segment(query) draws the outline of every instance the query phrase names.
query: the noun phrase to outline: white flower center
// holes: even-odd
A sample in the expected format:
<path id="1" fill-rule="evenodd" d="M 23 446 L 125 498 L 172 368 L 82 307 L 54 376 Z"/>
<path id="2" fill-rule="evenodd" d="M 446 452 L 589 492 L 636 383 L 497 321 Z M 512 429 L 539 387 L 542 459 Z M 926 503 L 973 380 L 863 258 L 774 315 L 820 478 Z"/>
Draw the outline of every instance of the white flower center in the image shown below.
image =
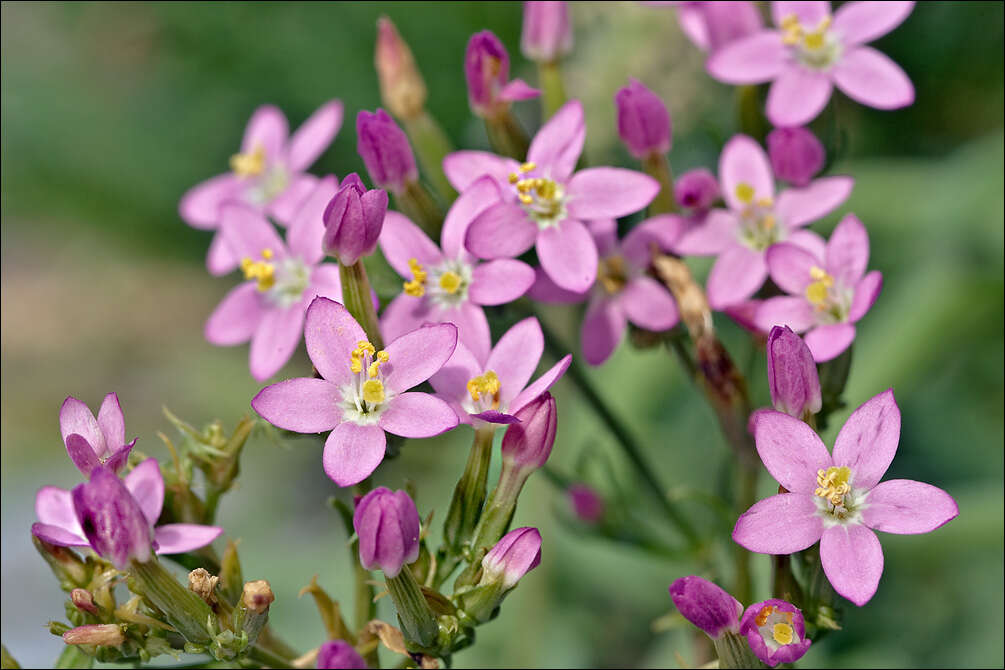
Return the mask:
<path id="1" fill-rule="evenodd" d="M 805 288 L 805 295 L 808 301 L 813 305 L 817 323 L 821 325 L 826 325 L 847 322 L 854 291 L 837 281 L 823 269 L 814 265 L 810 270 L 810 277 L 813 281 Z"/>
<path id="2" fill-rule="evenodd" d="M 817 513 L 823 520 L 825 528 L 837 525 L 861 524 L 861 513 L 866 507 L 867 489 L 856 489 L 852 487 L 853 475 L 851 469 L 846 466 L 832 466 L 826 469 L 818 470 L 817 477 L 818 488 L 814 491 L 818 509 Z"/>
<path id="3" fill-rule="evenodd" d="M 425 268 L 414 258 L 409 260 L 409 267 L 414 278 L 404 283 L 404 289 L 407 294 L 416 297 L 428 296 L 433 305 L 441 309 L 456 307 L 467 301 L 469 288 L 473 278 L 473 267 L 458 259 L 449 259 L 438 265 Z"/>
<path id="4" fill-rule="evenodd" d="M 471 378 L 466 385 L 468 393 L 461 402 L 462 408 L 470 414 L 477 414 L 487 411 L 501 411 L 500 400 L 501 381 L 493 370 L 487 370 L 484 374 Z"/>
<path id="5" fill-rule="evenodd" d="M 805 27 L 800 23 L 796 14 L 788 14 L 782 21 L 783 43 L 790 48 L 790 52 L 795 60 L 810 69 L 824 71 L 833 66 L 840 58 L 843 51 L 842 44 L 834 32 L 829 29 L 831 24 L 831 15 L 826 16 L 814 27 Z"/>
<path id="6" fill-rule="evenodd" d="M 770 198 L 755 199 L 755 192 L 753 187 L 745 182 L 741 182 L 736 187 L 735 191 L 737 199 L 744 205 L 739 213 L 740 223 L 738 230 L 738 238 L 741 243 L 756 251 L 763 251 L 772 245 L 785 239 L 787 230 L 783 225 L 779 225 L 778 218 L 774 210 L 774 201 Z"/>
<path id="7" fill-rule="evenodd" d="M 759 633 L 770 651 L 774 652 L 783 646 L 791 644 L 798 644 L 800 640 L 793 623 L 795 613 L 784 611 L 774 605 L 764 605 L 755 617 L 755 623 Z"/>
<path id="8" fill-rule="evenodd" d="M 386 351 L 376 351 L 375 347 L 367 341 L 358 341 L 356 348 L 350 353 L 350 369 L 354 376 L 352 381 L 341 388 L 342 396 L 340 407 L 343 412 L 343 419 L 360 425 L 375 425 L 393 397 L 385 386 L 381 366 L 389 361 L 389 356 Z"/>
<path id="9" fill-rule="evenodd" d="M 282 309 L 288 308 L 300 300 L 309 283 L 311 269 L 299 259 L 293 258 L 274 260 L 274 252 L 268 248 L 261 250 L 260 261 L 247 256 L 242 260 L 240 266 L 246 280 L 257 280 L 257 288 L 270 303 Z"/>
<path id="10" fill-rule="evenodd" d="M 565 190 L 563 186 L 550 178 L 529 175 L 536 169 L 536 165 L 530 161 L 521 165 L 518 172 L 509 174 L 509 182 L 513 185 L 516 195 L 528 217 L 537 223 L 541 230 L 558 225 L 567 216 Z"/>

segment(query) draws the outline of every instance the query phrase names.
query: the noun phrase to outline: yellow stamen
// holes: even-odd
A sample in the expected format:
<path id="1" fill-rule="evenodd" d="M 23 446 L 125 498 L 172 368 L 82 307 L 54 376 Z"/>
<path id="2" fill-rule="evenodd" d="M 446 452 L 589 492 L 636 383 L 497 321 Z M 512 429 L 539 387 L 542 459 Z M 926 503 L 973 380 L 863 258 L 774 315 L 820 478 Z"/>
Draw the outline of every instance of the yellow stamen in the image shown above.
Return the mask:
<path id="1" fill-rule="evenodd" d="M 389 355 L 386 351 L 382 350 L 376 353 L 375 359 L 369 366 L 367 371 L 368 377 L 373 378 L 377 377 L 380 365 L 389 361 Z"/>
<path id="2" fill-rule="evenodd" d="M 257 280 L 257 289 L 262 292 L 267 291 L 274 286 L 276 280 L 275 275 L 275 264 L 266 262 L 274 256 L 271 249 L 266 248 L 262 250 L 261 255 L 264 260 L 255 260 L 249 257 L 242 259 L 240 266 L 246 280 L 253 279 Z"/>
<path id="3" fill-rule="evenodd" d="M 261 175 L 265 169 L 265 152 L 262 146 L 258 144 L 252 152 L 243 154 L 239 153 L 234 155 L 230 158 L 230 166 L 233 172 L 239 177 L 244 178 Z"/>
<path id="4" fill-rule="evenodd" d="M 775 228 L 776 223 L 776 219 L 774 215 L 768 214 L 763 217 L 760 221 L 761 227 L 765 230 L 769 231 Z"/>
<path id="5" fill-rule="evenodd" d="M 771 615 L 775 610 L 775 606 L 765 605 L 761 609 L 758 613 L 755 618 L 755 624 L 759 627 L 764 626 Z"/>
<path id="6" fill-rule="evenodd" d="M 799 25 L 798 15 L 794 13 L 789 13 L 783 17 L 781 23 L 781 27 L 785 30 L 791 30 Z"/>
<path id="7" fill-rule="evenodd" d="M 627 278 L 622 257 L 614 255 L 606 257 L 601 259 L 598 265 L 597 280 L 608 294 L 612 295 L 620 292 L 624 287 L 627 282 Z"/>
<path id="8" fill-rule="evenodd" d="M 409 296 L 419 297 L 423 296 L 425 292 L 424 284 L 427 277 L 427 273 L 414 257 L 407 262 L 413 275 L 413 279 L 404 283 L 404 290 Z"/>
<path id="9" fill-rule="evenodd" d="M 815 51 L 821 49 L 825 44 L 825 37 L 823 33 L 817 32 L 810 32 L 804 38 L 804 43 L 807 49 Z"/>
<path id="10" fill-rule="evenodd" d="M 748 183 L 742 182 L 736 185 L 735 193 L 738 200 L 745 204 L 749 204 L 753 202 L 755 194 L 755 189 Z"/>
<path id="11" fill-rule="evenodd" d="M 383 403 L 385 399 L 385 392 L 383 383 L 379 380 L 374 379 L 370 379 L 363 383 L 362 391 L 363 399 L 367 404 L 376 405 Z"/>
<path id="12" fill-rule="evenodd" d="M 516 184 L 520 180 L 520 176 L 516 173 L 510 173 L 508 177 L 508 181 L 512 184 Z"/>
<path id="13" fill-rule="evenodd" d="M 807 286 L 805 293 L 808 300 L 818 308 L 822 308 L 827 299 L 829 290 L 834 284 L 834 279 L 824 270 L 817 266 L 810 267 L 810 276 L 814 281 Z"/>
<path id="14" fill-rule="evenodd" d="M 490 395 L 493 399 L 493 407 L 498 408 L 498 393 L 501 387 L 501 383 L 496 373 L 491 370 L 487 370 L 483 375 L 474 377 L 467 382 L 467 388 L 474 402 L 478 402 L 482 396 Z"/>
<path id="15" fill-rule="evenodd" d="M 447 271 L 440 276 L 439 282 L 439 286 L 449 294 L 456 294 L 460 288 L 462 281 L 460 275 L 452 271 Z"/>
<path id="16" fill-rule="evenodd" d="M 758 199 L 756 204 L 760 207 L 765 208 L 769 208 L 773 207 L 773 199 L 769 197 L 763 197 Z"/>
<path id="17" fill-rule="evenodd" d="M 828 500 L 832 505 L 837 506 L 843 503 L 845 495 L 852 491 L 849 482 L 851 471 L 847 466 L 831 466 L 825 470 L 823 469 L 818 470 L 817 481 L 819 486 L 815 491 L 815 495 Z"/>
<path id="18" fill-rule="evenodd" d="M 369 354 L 373 356 L 375 352 L 375 347 L 365 339 L 357 342 L 357 347 L 351 353 L 351 358 L 350 367 L 352 372 L 357 374 L 362 371 L 363 361 L 364 354 Z"/>
<path id="19" fill-rule="evenodd" d="M 794 635 L 793 627 L 786 623 L 779 622 L 774 625 L 772 629 L 772 635 L 775 641 L 776 642 L 781 645 L 787 645 L 793 643 Z"/>
<path id="20" fill-rule="evenodd" d="M 536 169 L 536 163 L 529 161 L 522 164 L 519 168 L 520 172 L 527 173 Z"/>

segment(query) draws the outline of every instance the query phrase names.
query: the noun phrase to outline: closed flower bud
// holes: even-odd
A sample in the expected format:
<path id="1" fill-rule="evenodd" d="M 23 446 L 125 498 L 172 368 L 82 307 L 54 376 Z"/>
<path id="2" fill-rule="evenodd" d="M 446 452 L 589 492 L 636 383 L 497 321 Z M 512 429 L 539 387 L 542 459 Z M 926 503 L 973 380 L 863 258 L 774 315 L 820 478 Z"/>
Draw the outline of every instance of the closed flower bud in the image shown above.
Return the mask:
<path id="1" fill-rule="evenodd" d="M 82 588 L 76 588 L 71 591 L 70 596 L 72 602 L 77 609 L 93 614 L 97 614 L 98 610 L 94 602 L 91 592 Z"/>
<path id="2" fill-rule="evenodd" d="M 367 668 L 366 663 L 353 646 L 343 640 L 329 640 L 319 647 L 316 668 L 321 669 L 335 669 L 362 670 Z"/>
<path id="3" fill-rule="evenodd" d="M 772 403 L 775 409 L 797 418 L 802 418 L 808 414 L 814 414 L 820 411 L 822 403 L 820 382 L 816 365 L 808 347 L 799 336 L 786 326 L 773 326 L 766 343 L 768 380 Z"/>
<path id="4" fill-rule="evenodd" d="M 98 625 L 83 625 L 69 630 L 62 634 L 64 642 L 71 645 L 97 645 L 117 647 L 125 643 L 125 637 L 120 626 L 116 624 L 102 624 Z"/>
<path id="5" fill-rule="evenodd" d="M 618 133 L 632 155 L 639 159 L 652 154 L 664 154 L 671 149 L 671 120 L 665 105 L 659 97 L 637 80 L 631 78 L 629 85 L 619 90 L 615 97 Z"/>
<path id="6" fill-rule="evenodd" d="M 372 254 L 376 247 L 382 228 L 388 204 L 388 197 L 385 191 L 376 189 L 367 191 L 357 174 L 352 173 L 344 179 L 339 189 L 326 208 L 323 215 L 325 230 L 323 242 L 327 254 L 334 256 L 344 265 L 353 265 L 360 257 Z"/>
<path id="7" fill-rule="evenodd" d="M 821 169 L 825 160 L 825 151 L 822 144 L 811 131 L 801 126 L 791 128 L 776 128 L 767 137 L 768 152 L 773 170 L 777 177 L 799 187 L 806 186 Z"/>
<path id="8" fill-rule="evenodd" d="M 402 39 L 395 26 L 388 17 L 382 16 L 378 21 L 378 27 L 375 56 L 375 64 L 378 76 L 383 103 L 396 117 L 408 119 L 417 116 L 423 109 L 427 95 L 427 89 L 408 46 Z"/>
<path id="9" fill-rule="evenodd" d="M 151 528 L 139 505 L 121 480 L 107 467 L 99 465 L 92 470 L 90 481 L 79 485 L 72 490 L 73 505 L 81 528 L 92 549 L 119 569 L 123 569 L 134 559 L 143 563 L 151 558 Z"/>
<path id="10" fill-rule="evenodd" d="M 360 562 L 368 571 L 379 567 L 387 577 L 394 577 L 400 572 L 402 567 L 417 560 L 419 553 L 420 520 L 415 504 L 405 491 L 393 492 L 383 486 L 370 492 L 360 500 L 356 507 L 353 522 L 359 541 Z"/>
<path id="11" fill-rule="evenodd" d="M 504 460 L 508 460 L 520 466 L 532 469 L 537 469 L 543 466 L 549 457 L 555 440 L 557 428 L 557 411 L 555 399 L 548 391 L 519 410 L 515 415 L 519 422 L 509 426 L 502 440 L 501 451 Z"/>
<path id="12" fill-rule="evenodd" d="M 374 113 L 362 110 L 357 117 L 357 149 L 373 182 L 379 187 L 397 193 L 404 191 L 406 183 L 418 180 L 418 173 L 414 155 L 405 133 L 383 109 L 379 109 Z"/>
<path id="13" fill-rule="evenodd" d="M 573 43 L 573 38 L 568 6 L 566 2 L 554 2 L 536 1 L 524 3 L 523 25 L 521 39 L 521 50 L 525 57 L 536 62 L 554 62 L 571 50 Z"/>
<path id="14" fill-rule="evenodd" d="M 524 575 L 539 565 L 541 558 L 541 537 L 537 528 L 523 527 L 509 532 L 486 554 L 482 561 L 483 574 L 480 583 L 500 582 L 504 592 L 512 589 Z"/>
<path id="15" fill-rule="evenodd" d="M 581 521 L 591 524 L 596 523 L 603 518 L 605 505 L 602 497 L 592 488 L 584 484 L 573 484 L 566 491 L 576 517 Z"/>
<path id="16" fill-rule="evenodd" d="M 684 173 L 678 177 L 674 185 L 674 195 L 677 202 L 686 209 L 702 212 L 708 210 L 719 197 L 719 186 L 715 177 L 708 169 L 698 168 Z"/>
<path id="17" fill-rule="evenodd" d="M 743 611 L 742 604 L 716 584 L 697 576 L 688 576 L 676 580 L 669 588 L 671 598 L 681 615 L 712 638 L 716 639 L 726 632 L 739 633 L 740 627 L 740 617 Z"/>
<path id="18" fill-rule="evenodd" d="M 499 94 L 508 81 L 509 71 L 509 56 L 501 41 L 490 31 L 486 30 L 473 35 L 467 44 L 464 67 L 470 105 L 475 112 L 482 116 L 491 115 L 496 105 L 500 103 Z"/>

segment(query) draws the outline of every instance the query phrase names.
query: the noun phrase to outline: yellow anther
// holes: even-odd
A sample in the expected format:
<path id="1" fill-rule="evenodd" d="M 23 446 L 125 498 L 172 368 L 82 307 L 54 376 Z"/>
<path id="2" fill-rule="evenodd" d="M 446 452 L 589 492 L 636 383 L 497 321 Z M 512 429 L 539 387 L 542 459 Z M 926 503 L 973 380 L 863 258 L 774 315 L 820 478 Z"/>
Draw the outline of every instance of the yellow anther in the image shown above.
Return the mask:
<path id="1" fill-rule="evenodd" d="M 815 32 L 823 33 L 828 30 L 832 22 L 832 16 L 828 14 L 819 21 Z"/>
<path id="2" fill-rule="evenodd" d="M 622 257 L 616 255 L 612 255 L 601 259 L 598 265 L 597 280 L 608 294 L 612 295 L 620 292 L 624 287 L 627 282 L 627 277 Z"/>
<path id="3" fill-rule="evenodd" d="M 382 350 L 376 353 L 375 358 L 368 368 L 367 375 L 371 378 L 377 377 L 380 365 L 389 361 L 389 355 L 386 351 Z"/>
<path id="4" fill-rule="evenodd" d="M 363 367 L 363 359 L 366 354 L 373 356 L 375 352 L 375 348 L 372 344 L 365 340 L 357 341 L 357 347 L 350 353 L 350 368 L 352 372 L 357 374 L 361 372 Z"/>
<path id="5" fill-rule="evenodd" d="M 420 297 L 424 295 L 425 291 L 424 285 L 427 277 L 427 273 L 414 257 L 408 261 L 410 270 L 413 275 L 413 279 L 403 284 L 404 290 L 408 295 L 415 297 Z"/>
<path id="6" fill-rule="evenodd" d="M 762 197 L 757 200 L 756 204 L 760 207 L 765 208 L 769 208 L 773 207 L 774 203 L 772 198 L 768 197 Z"/>
<path id="7" fill-rule="evenodd" d="M 471 378 L 467 383 L 467 389 L 473 401 L 478 402 L 482 396 L 491 396 L 493 399 L 493 407 L 498 408 L 498 399 L 497 395 L 501 387 L 501 383 L 495 371 L 489 370 L 482 375 Z"/>
<path id="8" fill-rule="evenodd" d="M 520 172 L 527 173 L 537 168 L 536 163 L 528 161 L 522 164 L 519 168 Z"/>
<path id="9" fill-rule="evenodd" d="M 521 177 L 516 173 L 510 173 L 508 177 L 508 179 L 509 183 L 514 184 L 515 184 L 520 181 Z"/>
<path id="10" fill-rule="evenodd" d="M 825 46 L 825 37 L 824 33 L 815 31 L 805 35 L 803 41 L 807 49 L 814 51 L 821 49 Z"/>
<path id="11" fill-rule="evenodd" d="M 440 276 L 439 283 L 440 288 L 450 294 L 456 294 L 460 288 L 462 283 L 462 278 L 458 273 L 451 271 L 447 271 Z"/>
<path id="12" fill-rule="evenodd" d="M 799 20 L 797 14 L 793 13 L 789 13 L 783 17 L 781 23 L 781 27 L 785 30 L 791 30 L 794 28 L 799 26 Z"/>
<path id="13" fill-rule="evenodd" d="M 261 254 L 262 258 L 267 260 L 273 258 L 274 254 L 274 253 L 270 248 L 266 248 L 262 250 Z"/>
<path id="14" fill-rule="evenodd" d="M 265 152 L 262 146 L 258 145 L 251 153 L 240 153 L 233 155 L 230 159 L 230 166 L 233 172 L 239 177 L 243 178 L 260 175 L 264 172 L 265 166 Z"/>
<path id="15" fill-rule="evenodd" d="M 833 286 L 833 278 L 823 269 L 818 266 L 811 266 L 810 271 L 810 275 L 812 279 L 824 283 L 828 288 Z"/>
<path id="16" fill-rule="evenodd" d="M 845 495 L 851 491 L 849 480 L 851 476 L 851 470 L 846 466 L 831 466 L 825 470 L 823 469 L 818 470 L 817 481 L 819 486 L 815 491 L 815 495 L 828 500 L 833 505 L 837 506 L 843 503 Z"/>
<path id="17" fill-rule="evenodd" d="M 375 379 L 369 379 L 362 385 L 362 395 L 365 402 L 370 405 L 377 405 L 383 403 L 386 397 L 383 383 L 379 380 Z"/>
<path id="18" fill-rule="evenodd" d="M 786 623 L 779 622 L 774 625 L 772 629 L 772 634 L 774 641 L 781 645 L 787 645 L 793 643 L 794 635 L 793 627 Z"/>
<path id="19" fill-rule="evenodd" d="M 774 229 L 776 224 L 776 219 L 774 215 L 769 214 L 762 217 L 760 221 L 760 224 L 763 229 L 769 231 Z"/>
<path id="20" fill-rule="evenodd" d="M 246 257 L 242 259 L 240 266 L 246 280 L 254 279 L 257 280 L 257 289 L 263 293 L 273 287 L 276 281 L 274 264 L 267 262 L 273 255 L 270 249 L 266 249 L 262 251 L 262 257 L 267 260 L 254 260 L 250 257 Z"/>
<path id="21" fill-rule="evenodd" d="M 735 193 L 738 200 L 745 204 L 749 204 L 753 202 L 755 194 L 755 190 L 749 183 L 741 182 L 735 187 Z"/>
<path id="22" fill-rule="evenodd" d="M 517 196 L 523 204 L 528 205 L 532 204 L 534 200 L 533 197 L 524 193 L 522 193 Z"/>
<path id="23" fill-rule="evenodd" d="M 775 606 L 764 605 L 755 617 L 755 624 L 759 627 L 764 626 L 767 622 L 768 619 L 775 610 Z"/>
<path id="24" fill-rule="evenodd" d="M 824 270 L 815 265 L 810 268 L 810 276 L 814 281 L 807 286 L 805 293 L 808 300 L 819 308 L 822 308 L 828 297 L 829 289 L 834 285 L 834 279 Z"/>

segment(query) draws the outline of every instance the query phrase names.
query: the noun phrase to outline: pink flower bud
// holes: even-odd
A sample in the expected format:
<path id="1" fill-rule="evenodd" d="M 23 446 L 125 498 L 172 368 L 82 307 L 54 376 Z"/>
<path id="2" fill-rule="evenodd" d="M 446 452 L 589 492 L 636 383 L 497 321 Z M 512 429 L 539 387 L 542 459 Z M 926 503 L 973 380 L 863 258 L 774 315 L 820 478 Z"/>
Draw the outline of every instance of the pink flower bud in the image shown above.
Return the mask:
<path id="1" fill-rule="evenodd" d="M 678 177 L 674 185 L 674 191 L 675 199 L 682 207 L 700 212 L 708 210 L 719 197 L 719 187 L 715 177 L 708 169 L 700 168 L 683 173 Z"/>
<path id="2" fill-rule="evenodd" d="M 88 612 L 92 614 L 97 614 L 98 610 L 94 603 L 92 594 L 84 588 L 76 588 L 71 591 L 70 598 L 76 608 L 82 611 Z"/>
<path id="3" fill-rule="evenodd" d="M 417 560 L 419 553 L 420 520 L 415 504 L 405 491 L 393 492 L 383 486 L 372 491 L 362 498 L 356 508 L 353 521 L 354 528 L 359 538 L 359 552 L 361 565 L 368 570 L 380 568 L 389 579 L 398 575 L 402 567 Z"/>
<path id="4" fill-rule="evenodd" d="M 378 27 L 375 57 L 375 63 L 383 102 L 396 117 L 403 118 L 412 118 L 421 112 L 425 104 L 427 93 L 425 84 L 417 68 L 412 53 L 389 18 L 383 15 L 378 21 Z"/>
<path id="5" fill-rule="evenodd" d="M 788 327 L 773 326 L 766 343 L 768 380 L 772 403 L 775 409 L 800 419 L 807 413 L 815 414 L 820 411 L 822 403 L 821 388 L 817 368 L 810 350 L 800 337 Z"/>
<path id="6" fill-rule="evenodd" d="M 398 193 L 404 190 L 406 183 L 417 180 L 418 174 L 414 156 L 406 134 L 383 109 L 379 109 L 374 113 L 362 110 L 357 117 L 357 149 L 373 182 L 379 187 Z"/>
<path id="7" fill-rule="evenodd" d="M 321 669 L 334 669 L 365 670 L 367 666 L 364 660 L 351 644 L 343 640 L 330 640 L 322 644 L 318 652 L 316 668 Z"/>
<path id="8" fill-rule="evenodd" d="M 525 2 L 524 7 L 521 50 L 525 57 L 536 62 L 554 62 L 571 50 L 573 42 L 572 30 L 567 2 Z"/>
<path id="9" fill-rule="evenodd" d="M 519 422 L 510 425 L 504 435 L 501 446 L 501 452 L 504 459 L 508 459 L 520 466 L 536 469 L 544 465 L 550 454 L 555 440 L 557 428 L 557 412 L 555 400 L 549 392 L 546 392 L 519 410 L 515 415 Z"/>
<path id="10" fill-rule="evenodd" d="M 604 500 L 593 488 L 584 484 L 573 484 L 566 491 L 576 517 L 583 522 L 591 524 L 596 523 L 603 518 L 605 509 Z"/>
<path id="11" fill-rule="evenodd" d="M 631 154 L 637 158 L 642 158 L 651 154 L 663 154 L 669 151 L 671 146 L 671 120 L 663 101 L 654 93 L 637 80 L 631 78 L 629 85 L 619 90 L 614 98 L 617 109 L 617 123 L 619 135 Z"/>
<path id="12" fill-rule="evenodd" d="M 523 527 L 511 531 L 501 538 L 482 560 L 483 574 L 481 584 L 500 581 L 504 592 L 512 589 L 524 575 L 539 565 L 541 558 L 541 537 L 537 528 Z"/>
<path id="13" fill-rule="evenodd" d="M 74 628 L 63 633 L 62 638 L 66 644 L 76 645 L 80 644 L 109 646 L 116 647 L 122 645 L 125 641 L 125 637 L 120 626 L 116 624 L 101 624 L 99 625 L 85 625 Z"/>
<path id="14" fill-rule="evenodd" d="M 774 173 L 779 178 L 799 187 L 806 186 L 822 167 L 825 160 L 825 151 L 822 144 L 811 131 L 801 126 L 791 128 L 776 128 L 767 137 L 768 152 Z"/>
<path id="15" fill-rule="evenodd" d="M 388 196 L 384 190 L 366 190 L 358 174 L 352 173 L 345 178 L 336 194 L 329 203 L 323 214 L 325 229 L 323 243 L 326 253 L 336 257 L 343 265 L 353 265 L 360 257 L 372 254 L 376 247 L 382 228 L 388 204 Z"/>
<path id="16" fill-rule="evenodd" d="M 697 576 L 688 576 L 676 580 L 669 588 L 670 596 L 681 615 L 715 640 L 727 631 L 738 633 L 740 628 L 740 616 L 743 611 L 742 604 L 716 584 Z"/>
<path id="17" fill-rule="evenodd" d="M 508 82 L 509 70 L 509 56 L 501 41 L 490 31 L 486 30 L 475 34 L 469 40 L 466 51 L 464 67 L 470 105 L 475 112 L 482 116 L 490 115 L 499 103 L 499 93 Z"/>
<path id="18" fill-rule="evenodd" d="M 119 569 L 123 569 L 134 559 L 140 562 L 147 562 L 152 554 L 150 525 L 139 505 L 122 481 L 105 465 L 97 465 L 91 472 L 90 481 L 79 485 L 72 490 L 72 499 L 75 512 L 81 528 L 92 549 Z"/>

